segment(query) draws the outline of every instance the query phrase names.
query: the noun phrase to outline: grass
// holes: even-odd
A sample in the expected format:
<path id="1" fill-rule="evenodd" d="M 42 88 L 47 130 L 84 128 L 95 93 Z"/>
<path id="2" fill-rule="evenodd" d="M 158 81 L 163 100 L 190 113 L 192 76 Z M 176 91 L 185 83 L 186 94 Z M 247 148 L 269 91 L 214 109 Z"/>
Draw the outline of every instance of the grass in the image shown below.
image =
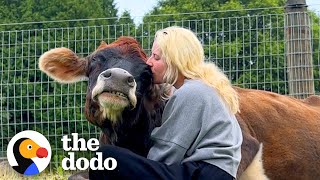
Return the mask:
<path id="1" fill-rule="evenodd" d="M 24 176 L 20 174 L 14 170 L 12 168 L 8 163 L 7 161 L 2 161 L 4 162 L 0 162 L 0 180 L 66 180 L 71 174 L 71 172 L 67 172 L 61 169 L 58 169 L 54 171 L 44 171 L 37 175 L 31 176 Z"/>

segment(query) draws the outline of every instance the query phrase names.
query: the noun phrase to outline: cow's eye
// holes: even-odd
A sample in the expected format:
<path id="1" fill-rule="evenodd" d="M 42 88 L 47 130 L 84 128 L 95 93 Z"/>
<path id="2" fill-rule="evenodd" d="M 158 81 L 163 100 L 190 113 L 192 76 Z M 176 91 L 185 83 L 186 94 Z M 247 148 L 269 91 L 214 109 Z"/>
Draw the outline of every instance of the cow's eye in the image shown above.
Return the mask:
<path id="1" fill-rule="evenodd" d="M 92 60 L 92 62 L 104 62 L 107 60 L 103 57 L 93 57 Z"/>

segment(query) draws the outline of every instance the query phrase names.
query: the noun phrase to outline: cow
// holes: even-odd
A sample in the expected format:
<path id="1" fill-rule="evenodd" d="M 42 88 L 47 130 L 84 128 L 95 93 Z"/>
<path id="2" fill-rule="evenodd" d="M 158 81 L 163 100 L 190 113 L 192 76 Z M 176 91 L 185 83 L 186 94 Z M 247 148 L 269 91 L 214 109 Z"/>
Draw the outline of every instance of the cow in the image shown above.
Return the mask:
<path id="1" fill-rule="evenodd" d="M 55 48 L 44 53 L 39 60 L 39 69 L 60 83 L 72 83 L 83 80 L 88 80 L 88 85 L 85 108 L 86 118 L 93 124 L 101 128 L 100 144 L 110 144 L 127 148 L 145 157 L 151 145 L 149 138 L 150 133 L 154 127 L 161 125 L 161 115 L 166 101 L 162 97 L 170 94 L 170 90 L 164 85 L 153 85 L 150 67 L 146 65 L 146 55 L 136 40 L 131 37 L 122 37 L 110 44 L 102 43 L 93 53 L 86 57 L 80 59 L 72 50 L 65 48 Z M 236 115 L 243 134 L 243 143 L 241 147 L 242 159 L 236 176 L 240 179 L 312 179 L 320 176 L 320 161 L 318 161 L 320 152 L 320 99 L 317 95 L 304 100 L 300 100 L 270 92 L 234 87 L 240 96 L 240 110 Z"/>
<path id="2" fill-rule="evenodd" d="M 306 180 L 319 179 L 320 175 L 320 96 L 311 96 L 306 99 L 301 100 L 271 92 L 256 90 L 237 88 L 235 87 L 240 97 L 240 112 L 236 115 L 238 119 L 242 119 L 249 130 L 251 136 L 255 138 L 260 144 L 263 144 L 263 151 L 262 155 L 263 167 L 265 171 L 265 175 L 270 179 L 281 180 Z"/>
<path id="3" fill-rule="evenodd" d="M 93 124 L 101 128 L 100 144 L 112 144 L 118 146 L 127 148 L 140 155 L 145 156 L 147 155 L 149 144 L 149 135 L 153 128 L 160 125 L 162 110 L 165 102 L 160 100 L 160 90 L 157 86 L 152 84 L 152 73 L 149 67 L 145 62 L 146 58 L 146 54 L 141 49 L 136 40 L 127 37 L 123 37 L 108 46 L 104 41 L 101 44 L 94 53 L 84 58 L 80 58 L 70 50 L 66 48 L 57 48 L 43 54 L 39 60 L 39 68 L 54 79 L 61 83 L 71 83 L 88 79 L 88 85 L 85 106 L 85 115 L 87 120 Z"/>

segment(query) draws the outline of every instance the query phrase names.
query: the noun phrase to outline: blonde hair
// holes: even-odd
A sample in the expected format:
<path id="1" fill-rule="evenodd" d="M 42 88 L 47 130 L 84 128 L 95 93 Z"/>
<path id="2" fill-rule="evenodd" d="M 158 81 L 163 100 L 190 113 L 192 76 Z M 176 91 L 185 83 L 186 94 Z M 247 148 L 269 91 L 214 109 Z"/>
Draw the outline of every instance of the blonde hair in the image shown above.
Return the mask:
<path id="1" fill-rule="evenodd" d="M 231 83 L 227 77 L 216 65 L 212 63 L 204 62 L 204 51 L 202 46 L 200 42 L 196 36 L 193 32 L 187 29 L 180 27 L 173 26 L 158 31 L 156 32 L 155 39 L 159 47 L 166 64 L 167 64 L 167 70 L 164 76 L 164 81 L 172 85 L 176 83 L 179 72 L 188 79 L 201 79 L 204 83 L 217 90 L 217 91 L 228 107 L 230 108 L 231 112 L 235 113 L 239 111 L 239 103 L 238 96 L 237 92 L 233 89 Z"/>

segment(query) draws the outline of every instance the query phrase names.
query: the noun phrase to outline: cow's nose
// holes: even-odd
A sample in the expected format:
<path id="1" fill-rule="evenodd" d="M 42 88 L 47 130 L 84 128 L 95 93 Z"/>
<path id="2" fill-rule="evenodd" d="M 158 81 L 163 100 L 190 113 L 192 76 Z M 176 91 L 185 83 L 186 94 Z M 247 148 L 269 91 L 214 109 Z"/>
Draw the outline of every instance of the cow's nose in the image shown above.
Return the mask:
<path id="1" fill-rule="evenodd" d="M 113 69 L 109 69 L 101 73 L 102 78 L 105 78 L 103 79 L 114 81 L 118 83 L 121 82 L 126 84 L 132 87 L 134 86 L 135 82 L 134 78 L 130 73 L 123 69 L 117 68 L 111 68 Z"/>
<path id="2" fill-rule="evenodd" d="M 102 75 L 102 77 L 106 78 L 110 78 L 112 74 L 111 70 L 106 70 L 108 71 L 104 71 L 101 75 Z"/>

